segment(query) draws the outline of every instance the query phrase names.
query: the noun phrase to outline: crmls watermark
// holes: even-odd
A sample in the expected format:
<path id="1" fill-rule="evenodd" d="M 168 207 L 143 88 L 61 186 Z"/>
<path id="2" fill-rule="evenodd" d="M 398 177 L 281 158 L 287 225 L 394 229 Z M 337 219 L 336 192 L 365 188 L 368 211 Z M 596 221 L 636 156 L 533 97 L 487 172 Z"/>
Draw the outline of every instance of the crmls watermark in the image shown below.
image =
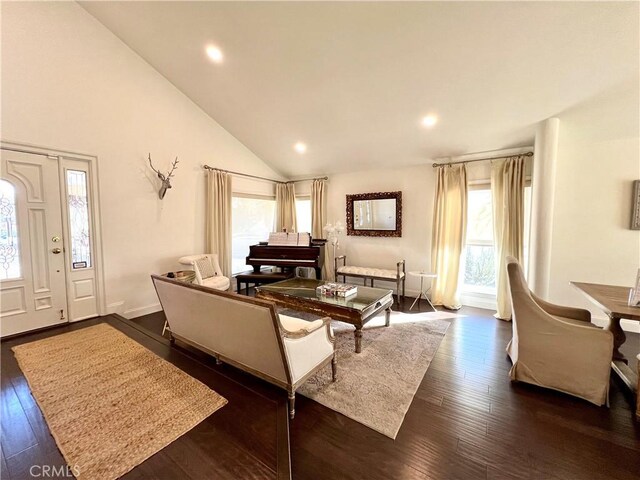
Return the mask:
<path id="1" fill-rule="evenodd" d="M 73 478 L 79 476 L 80 472 L 80 468 L 78 466 L 58 465 L 32 465 L 29 470 L 29 472 L 32 478 L 53 478 L 51 477 L 60 478 L 60 477 L 67 478 Z"/>

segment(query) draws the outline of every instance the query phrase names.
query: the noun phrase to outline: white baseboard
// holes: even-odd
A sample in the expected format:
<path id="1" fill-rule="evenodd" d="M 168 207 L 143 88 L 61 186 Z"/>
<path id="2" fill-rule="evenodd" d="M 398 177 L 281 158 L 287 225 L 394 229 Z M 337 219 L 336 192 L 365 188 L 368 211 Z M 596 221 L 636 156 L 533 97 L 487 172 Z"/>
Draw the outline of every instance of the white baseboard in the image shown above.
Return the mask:
<path id="1" fill-rule="evenodd" d="M 467 292 L 461 295 L 461 302 L 464 306 L 468 306 L 477 308 L 481 308 L 495 311 L 497 307 L 496 306 L 496 300 L 494 295 Z"/>
<path id="2" fill-rule="evenodd" d="M 115 302 L 110 304 L 106 306 L 106 314 L 116 314 L 123 315 L 124 311 L 124 301 L 119 301 L 121 302 Z"/>
<path id="3" fill-rule="evenodd" d="M 160 311 L 162 310 L 161 305 L 158 303 L 146 306 L 132 309 L 124 311 L 122 314 L 125 318 L 130 319 L 136 318 L 142 316 Z"/>

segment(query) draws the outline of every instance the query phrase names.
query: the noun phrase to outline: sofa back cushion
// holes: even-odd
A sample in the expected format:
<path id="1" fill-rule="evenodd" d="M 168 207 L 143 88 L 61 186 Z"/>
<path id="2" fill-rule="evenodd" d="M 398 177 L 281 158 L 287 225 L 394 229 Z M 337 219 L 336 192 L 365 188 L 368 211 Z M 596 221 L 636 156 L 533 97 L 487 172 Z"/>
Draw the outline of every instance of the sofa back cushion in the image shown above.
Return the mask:
<path id="1" fill-rule="evenodd" d="M 281 337 L 274 320 L 275 310 L 271 304 L 246 297 L 182 283 L 161 277 L 152 276 L 161 303 L 173 334 L 187 340 L 205 351 L 219 354 L 242 365 L 246 369 L 253 370 L 274 380 L 287 384 L 286 365 L 281 346 Z"/>

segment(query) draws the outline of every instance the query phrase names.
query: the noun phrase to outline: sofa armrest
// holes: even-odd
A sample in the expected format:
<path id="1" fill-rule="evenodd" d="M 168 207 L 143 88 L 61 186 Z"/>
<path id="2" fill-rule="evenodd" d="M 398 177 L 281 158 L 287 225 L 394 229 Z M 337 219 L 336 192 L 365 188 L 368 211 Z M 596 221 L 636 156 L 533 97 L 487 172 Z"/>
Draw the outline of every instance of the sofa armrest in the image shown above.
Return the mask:
<path id="1" fill-rule="evenodd" d="M 292 377 L 291 379 L 295 389 L 299 381 L 302 381 L 332 358 L 335 359 L 335 338 L 331 329 L 330 322 L 330 318 L 327 317 L 313 322 L 315 327 L 316 321 L 320 326 L 309 333 L 302 329 L 296 332 L 289 332 L 283 329 L 283 343 L 291 371 Z"/>
<path id="2" fill-rule="evenodd" d="M 591 322 L 591 313 L 585 309 L 562 306 L 550 303 L 543 300 L 537 296 L 532 292 L 530 292 L 533 299 L 538 305 L 541 308 L 548 314 L 556 316 L 569 318 L 586 322 Z"/>
<path id="3" fill-rule="evenodd" d="M 279 314 L 280 325 L 282 328 L 283 336 L 286 338 L 298 338 L 306 336 L 325 326 L 330 329 L 331 320 L 328 316 L 311 322 L 294 317 L 281 314 Z"/>

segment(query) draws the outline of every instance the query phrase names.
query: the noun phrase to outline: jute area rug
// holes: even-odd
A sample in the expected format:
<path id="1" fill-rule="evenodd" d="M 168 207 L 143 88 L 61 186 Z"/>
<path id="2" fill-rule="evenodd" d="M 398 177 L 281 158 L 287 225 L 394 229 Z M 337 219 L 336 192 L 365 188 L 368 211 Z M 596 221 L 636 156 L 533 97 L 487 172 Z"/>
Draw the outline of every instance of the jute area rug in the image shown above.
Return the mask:
<path id="1" fill-rule="evenodd" d="M 460 315 L 444 312 L 434 312 L 410 314 L 392 312 L 389 327 L 384 327 L 384 313 L 373 319 L 364 328 L 361 354 L 355 354 L 354 347 L 353 325 L 332 321 L 338 356 L 338 373 L 336 382 L 331 382 L 330 372 L 324 368 L 303 385 L 297 392 L 330 408 L 391 438 L 395 439 L 418 388 L 452 319 Z M 299 312 L 288 310 L 286 314 L 302 316 Z"/>
<path id="2" fill-rule="evenodd" d="M 78 479 L 97 480 L 118 478 L 178 438 L 227 403 L 226 399 L 112 327 L 105 323 L 14 347 L 13 351 L 56 442 L 71 470 Z"/>

